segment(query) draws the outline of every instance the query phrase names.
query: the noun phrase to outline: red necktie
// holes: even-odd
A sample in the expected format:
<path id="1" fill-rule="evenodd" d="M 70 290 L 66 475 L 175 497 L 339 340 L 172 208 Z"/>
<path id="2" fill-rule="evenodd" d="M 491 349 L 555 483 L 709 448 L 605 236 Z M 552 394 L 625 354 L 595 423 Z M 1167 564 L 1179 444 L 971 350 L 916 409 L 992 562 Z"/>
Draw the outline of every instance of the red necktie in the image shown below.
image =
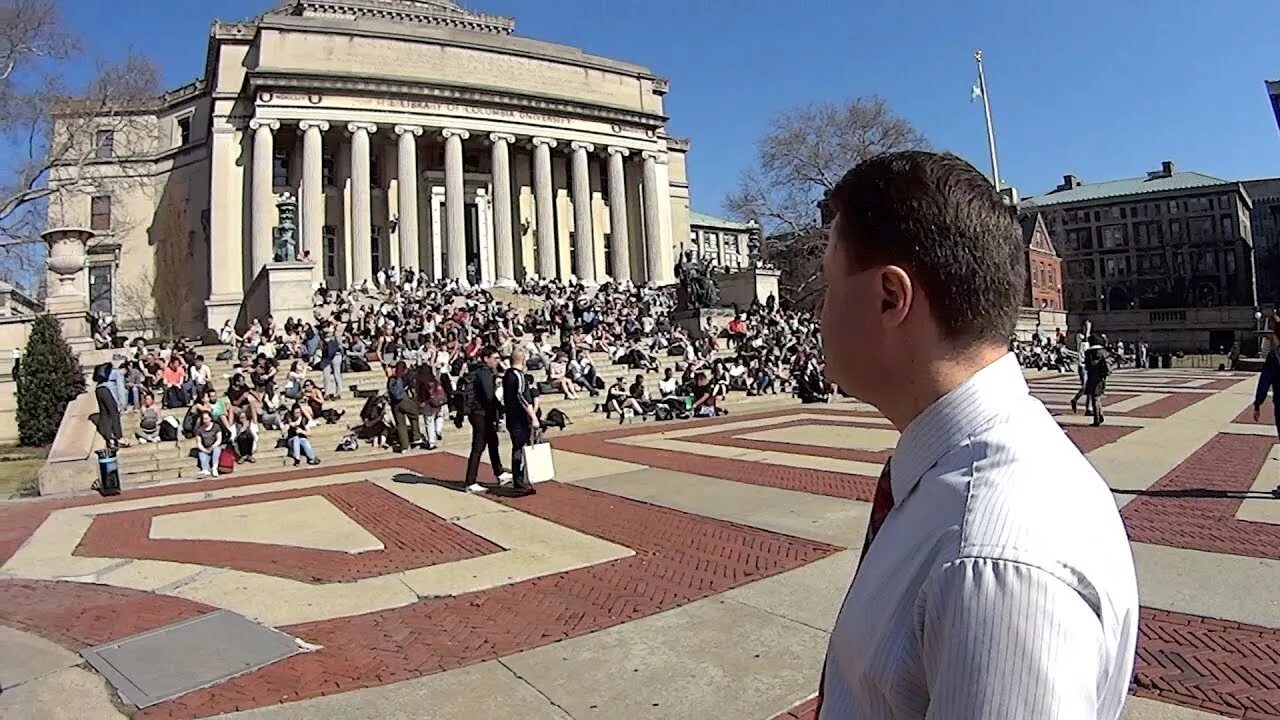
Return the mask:
<path id="1" fill-rule="evenodd" d="M 866 537 L 863 547 L 859 564 L 859 570 L 868 550 L 883 524 L 894 504 L 891 482 L 891 461 L 886 461 L 876 486 Z M 821 708 L 823 703 L 826 671 L 826 666 L 824 662 L 817 699 L 814 718 L 820 717 Z"/>
<path id="2" fill-rule="evenodd" d="M 878 480 L 873 500 L 867 532 L 861 557 L 865 558 L 866 554 L 892 508 L 894 503 L 891 481 L 891 461 L 887 461 Z"/>

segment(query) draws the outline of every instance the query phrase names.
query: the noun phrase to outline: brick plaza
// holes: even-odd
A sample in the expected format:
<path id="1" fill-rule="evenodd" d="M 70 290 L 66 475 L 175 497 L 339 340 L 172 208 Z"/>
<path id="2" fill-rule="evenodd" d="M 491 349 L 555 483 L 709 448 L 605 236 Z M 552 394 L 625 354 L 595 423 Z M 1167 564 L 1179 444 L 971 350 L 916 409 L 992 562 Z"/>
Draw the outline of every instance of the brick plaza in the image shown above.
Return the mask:
<path id="1" fill-rule="evenodd" d="M 72 653 L 226 607 L 306 642 L 310 650 L 140 711 L 112 706 L 102 680 L 71 661 L 57 672 L 101 697 L 99 717 L 113 717 L 120 710 L 145 718 L 209 717 L 246 710 L 242 717 L 809 718 L 828 632 L 857 561 L 876 475 L 896 444 L 897 433 L 869 407 L 850 401 L 812 405 L 781 398 L 750 404 L 717 420 L 611 425 L 585 419 L 553 439 L 559 477 L 530 498 L 512 499 L 468 495 L 451 488 L 464 475 L 466 438 L 456 432 L 441 452 L 143 488 L 109 500 L 88 496 L 0 504 L 0 627 Z M 1252 422 L 1250 376 L 1197 371 L 1120 371 L 1109 381 L 1108 424 L 1096 429 L 1069 411 L 1075 376 L 1037 377 L 1030 385 L 1111 484 L 1132 539 L 1144 609 L 1128 718 L 1280 717 L 1280 502 L 1270 493 L 1280 482 L 1280 455 L 1270 415 Z M 50 696 L 22 695 L 22 687 L 0 694 L 0 715 L 37 712 Z"/>

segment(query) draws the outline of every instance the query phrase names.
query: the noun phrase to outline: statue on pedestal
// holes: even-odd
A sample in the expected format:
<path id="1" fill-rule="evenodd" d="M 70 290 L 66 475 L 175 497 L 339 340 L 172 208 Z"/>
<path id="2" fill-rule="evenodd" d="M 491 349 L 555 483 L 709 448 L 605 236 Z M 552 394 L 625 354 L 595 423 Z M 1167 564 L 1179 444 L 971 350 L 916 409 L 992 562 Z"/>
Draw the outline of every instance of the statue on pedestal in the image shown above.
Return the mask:
<path id="1" fill-rule="evenodd" d="M 682 258 L 675 267 L 675 275 L 680 283 L 677 296 L 678 300 L 678 309 L 687 310 L 697 310 L 715 307 L 719 300 L 719 292 L 713 274 L 709 260 L 699 261 L 695 259 L 692 250 L 686 250 Z"/>
<path id="2" fill-rule="evenodd" d="M 277 196 L 277 205 L 279 216 L 279 224 L 274 230 L 273 250 L 274 262 L 292 262 L 298 260 L 297 215 L 297 201 L 288 191 Z"/>

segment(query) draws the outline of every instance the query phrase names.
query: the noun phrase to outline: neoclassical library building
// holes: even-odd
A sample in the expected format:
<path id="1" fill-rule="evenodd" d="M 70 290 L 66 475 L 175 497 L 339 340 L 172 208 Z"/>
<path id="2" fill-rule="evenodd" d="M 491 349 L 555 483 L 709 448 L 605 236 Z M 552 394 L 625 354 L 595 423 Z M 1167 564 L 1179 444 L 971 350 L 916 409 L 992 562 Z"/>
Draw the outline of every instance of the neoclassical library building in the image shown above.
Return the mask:
<path id="1" fill-rule="evenodd" d="M 265 265 L 272 262 L 280 198 L 296 197 L 298 250 L 313 262 L 313 282 L 342 289 L 375 280 L 380 269 L 408 268 L 483 286 L 511 287 L 528 277 L 670 283 L 678 247 L 690 236 L 689 192 L 685 162 L 688 142 L 668 135 L 664 101 L 669 82 L 643 66 L 587 54 L 576 48 L 514 36 L 514 19 L 469 11 L 451 0 L 285 0 L 252 21 L 212 23 L 203 77 L 160 97 L 135 118 L 146 131 L 117 139 L 109 127 L 98 130 L 96 168 L 102 180 L 81 195 L 50 206 L 50 224 L 91 227 L 86 288 L 92 308 L 110 307 L 122 288 L 144 282 L 177 283 L 190 300 L 190 323 L 215 328 L 238 315 L 244 296 Z"/>

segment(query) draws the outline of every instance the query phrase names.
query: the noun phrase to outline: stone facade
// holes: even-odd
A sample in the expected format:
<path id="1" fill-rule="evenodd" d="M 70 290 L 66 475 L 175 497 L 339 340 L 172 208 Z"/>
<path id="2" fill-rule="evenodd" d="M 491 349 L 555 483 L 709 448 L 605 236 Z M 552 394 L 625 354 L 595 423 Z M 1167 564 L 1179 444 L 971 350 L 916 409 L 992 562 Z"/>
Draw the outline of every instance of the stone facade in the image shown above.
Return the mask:
<path id="1" fill-rule="evenodd" d="M 753 247 L 759 248 L 760 234 L 757 224 L 743 223 L 694 212 L 689 214 L 690 224 L 687 243 L 682 249 L 693 250 L 696 257 L 709 259 L 712 264 L 727 271 L 734 271 L 751 267 L 751 255 Z"/>
<path id="2" fill-rule="evenodd" d="M 191 298 L 190 325 L 216 327 L 238 315 L 245 293 L 271 257 L 276 194 L 287 191 L 299 197 L 300 248 L 314 261 L 313 282 L 340 289 L 373 280 L 379 268 L 421 268 L 433 276 L 488 286 L 511 286 L 531 276 L 573 278 L 589 284 L 609 279 L 669 284 L 676 255 L 673 239 L 689 236 L 689 191 L 684 161 L 689 142 L 668 136 L 663 101 L 669 83 L 644 67 L 584 54 L 579 49 L 513 36 L 514 20 L 465 10 L 449 0 L 289 0 L 253 21 L 212 25 L 204 77 L 140 111 L 129 137 L 112 137 L 110 154 L 98 161 L 96 186 L 50 208 L 50 224 L 91 226 L 96 232 L 84 288 L 95 308 L 112 309 L 125 286 L 176 283 Z"/>
<path id="3" fill-rule="evenodd" d="M 1280 177 L 1245 181 L 1243 184 L 1252 204 L 1250 218 L 1256 267 L 1259 300 L 1264 303 L 1280 303 Z"/>
<path id="4" fill-rule="evenodd" d="M 1241 184 L 1191 172 L 1176 172 L 1171 161 L 1146 177 L 1087 184 L 1070 175 L 1052 192 L 1026 200 L 1018 206 L 1023 217 L 1039 212 L 1062 262 L 1065 308 L 1073 314 L 1115 310 L 1234 306 L 1253 308 L 1256 304 L 1254 257 L 1250 221 L 1251 202 Z"/>

